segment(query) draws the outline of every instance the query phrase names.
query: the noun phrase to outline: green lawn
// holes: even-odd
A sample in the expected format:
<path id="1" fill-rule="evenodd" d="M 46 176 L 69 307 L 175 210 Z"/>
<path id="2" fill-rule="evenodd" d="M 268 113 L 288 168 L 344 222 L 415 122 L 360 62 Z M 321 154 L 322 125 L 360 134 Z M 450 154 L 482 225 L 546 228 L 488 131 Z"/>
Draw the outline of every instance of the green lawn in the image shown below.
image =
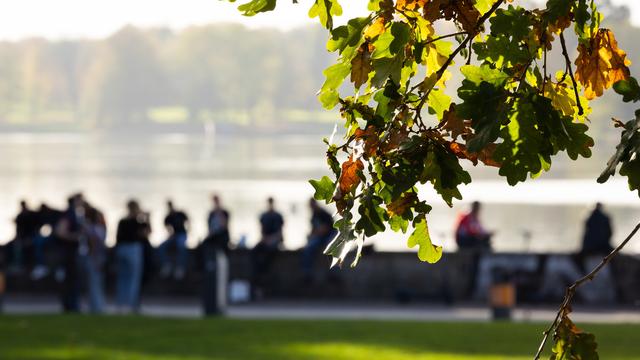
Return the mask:
<path id="1" fill-rule="evenodd" d="M 505 323 L 458 323 L 424 322 L 270 320 L 237 320 L 223 319 L 185 320 L 131 317 L 51 316 L 0 316 L 0 359 L 147 359 L 160 360 L 179 359 L 190 360 L 213 359 L 388 359 L 401 360 L 434 359 L 531 359 L 545 324 Z M 597 334 L 602 360 L 640 359 L 640 325 L 582 325 Z"/>

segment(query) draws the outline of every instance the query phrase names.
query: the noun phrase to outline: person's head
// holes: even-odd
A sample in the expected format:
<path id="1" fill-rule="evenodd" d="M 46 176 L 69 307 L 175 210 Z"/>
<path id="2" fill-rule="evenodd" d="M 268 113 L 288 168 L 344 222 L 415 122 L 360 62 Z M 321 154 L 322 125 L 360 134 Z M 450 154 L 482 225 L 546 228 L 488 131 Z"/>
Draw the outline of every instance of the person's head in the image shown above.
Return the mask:
<path id="1" fill-rule="evenodd" d="M 598 202 L 595 205 L 595 206 L 594 210 L 597 211 L 602 211 L 603 206 L 602 203 Z"/>
<path id="2" fill-rule="evenodd" d="M 477 201 L 474 201 L 471 205 L 471 213 L 475 215 L 479 214 L 479 213 L 481 209 L 481 203 Z"/>
<path id="3" fill-rule="evenodd" d="M 174 211 L 174 207 L 173 203 L 171 199 L 168 199 L 166 203 L 168 211 L 170 211 L 170 212 Z"/>
<path id="4" fill-rule="evenodd" d="M 268 197 L 267 201 L 268 209 L 271 211 L 275 210 L 274 209 L 274 198 L 272 197 Z"/>
<path id="5" fill-rule="evenodd" d="M 220 197 L 216 194 L 215 193 L 212 197 L 212 201 L 215 209 L 220 207 Z"/>
<path id="6" fill-rule="evenodd" d="M 23 211 L 28 210 L 28 206 L 25 200 L 21 200 L 20 203 L 20 209 Z"/>
<path id="7" fill-rule="evenodd" d="M 137 216 L 138 215 L 140 211 L 140 207 L 138 202 L 134 199 L 132 199 L 127 202 L 127 208 L 129 215 L 133 216 Z"/>

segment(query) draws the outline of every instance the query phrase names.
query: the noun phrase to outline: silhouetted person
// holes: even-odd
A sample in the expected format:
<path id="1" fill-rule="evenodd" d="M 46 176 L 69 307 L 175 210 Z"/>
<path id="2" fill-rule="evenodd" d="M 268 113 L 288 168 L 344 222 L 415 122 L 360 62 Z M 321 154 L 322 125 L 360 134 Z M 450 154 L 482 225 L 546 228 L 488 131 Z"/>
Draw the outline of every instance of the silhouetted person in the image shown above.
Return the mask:
<path id="1" fill-rule="evenodd" d="M 471 211 L 461 217 L 457 225 L 456 232 L 456 240 L 457 244 L 460 249 L 490 249 L 490 240 L 492 233 L 484 229 L 480 221 L 479 216 L 481 208 L 481 204 L 477 201 L 472 203 Z"/>
<path id="2" fill-rule="evenodd" d="M 476 201 L 472 203 L 470 212 L 461 216 L 458 221 L 455 233 L 455 237 L 460 253 L 462 253 L 461 260 L 461 265 L 464 267 L 462 271 L 472 274 L 466 288 L 466 296 L 472 296 L 476 286 L 481 254 L 491 250 L 490 238 L 494 234 L 486 230 L 482 225 L 479 218 L 481 208 L 481 204 Z"/>
<path id="3" fill-rule="evenodd" d="M 602 203 L 597 203 L 594 209 L 586 221 L 584 231 L 581 253 L 582 256 L 590 256 L 594 255 L 603 256 L 611 252 L 613 249 L 610 242 L 613 234 L 610 218 L 602 209 Z"/>
<path id="4" fill-rule="evenodd" d="M 314 281 L 314 267 L 315 259 L 327 246 L 335 236 L 337 232 L 333 227 L 333 217 L 325 210 L 312 198 L 309 203 L 312 212 L 311 221 L 311 231 L 308 237 L 308 242 L 302 252 L 302 270 L 305 280 L 310 281 Z"/>
<path id="5" fill-rule="evenodd" d="M 49 271 L 45 258 L 45 249 L 54 242 L 52 241 L 55 237 L 54 231 L 58 223 L 63 216 L 64 211 L 51 208 L 46 204 L 42 203 L 37 213 L 38 217 L 38 233 L 35 237 L 33 246 L 34 256 L 34 267 L 31 273 L 31 277 L 34 281 L 40 279 L 48 275 Z"/>
<path id="6" fill-rule="evenodd" d="M 80 244 L 84 239 L 83 225 L 84 219 L 84 202 L 81 194 L 75 194 L 68 198 L 68 206 L 57 225 L 54 231 L 56 239 L 58 240 L 62 251 L 62 258 L 64 269 L 64 277 L 62 289 L 62 303 L 64 311 L 69 312 L 76 312 L 80 310 L 79 305 L 80 287 L 78 261 L 78 253 Z"/>
<path id="7" fill-rule="evenodd" d="M 169 234 L 169 238 L 158 247 L 159 260 L 161 264 L 161 276 L 166 277 L 170 275 L 171 271 L 171 262 L 168 256 L 169 248 L 173 247 L 175 254 L 175 259 L 174 278 L 181 279 L 184 277 L 187 264 L 187 249 L 186 245 L 187 239 L 188 217 L 183 211 L 175 209 L 171 200 L 167 201 L 168 212 L 164 220 L 164 224 Z"/>
<path id="8" fill-rule="evenodd" d="M 222 207 L 220 199 L 218 195 L 214 195 L 212 198 L 213 202 L 213 208 L 209 213 L 207 221 L 208 227 L 208 234 L 204 242 L 209 246 L 227 251 L 229 248 L 230 236 L 228 227 L 230 214 L 227 210 Z"/>
<path id="9" fill-rule="evenodd" d="M 106 260 L 106 222 L 103 214 L 97 209 L 89 204 L 85 203 L 85 212 L 83 224 L 84 241 L 81 241 L 79 250 L 80 258 L 80 265 L 83 273 L 88 295 L 89 308 L 90 312 L 98 314 L 104 312 L 105 303 L 104 286 L 104 268 Z"/>
<path id="10" fill-rule="evenodd" d="M 36 237 L 39 232 L 38 220 L 37 213 L 29 208 L 26 201 L 22 200 L 20 203 L 20 210 L 15 219 L 15 238 L 12 244 L 12 255 L 13 267 L 20 269 L 25 265 L 24 260 L 25 249 L 32 246 Z"/>
<path id="11" fill-rule="evenodd" d="M 142 212 L 138 203 L 134 200 L 130 200 L 127 204 L 127 216 L 119 221 L 116 237 L 116 264 L 117 268 L 116 291 L 116 303 L 120 311 L 138 311 L 140 290 L 142 280 L 144 261 L 144 247 L 147 242 L 151 230 L 148 218 L 148 214 Z"/>
<path id="12" fill-rule="evenodd" d="M 261 238 L 257 245 L 251 250 L 252 270 L 252 289 L 254 297 L 260 297 L 262 294 L 263 281 L 264 277 L 269 271 L 283 241 L 283 230 L 284 220 L 281 214 L 275 210 L 273 197 L 269 197 L 267 201 L 267 211 L 261 214 L 260 218 L 261 230 Z"/>

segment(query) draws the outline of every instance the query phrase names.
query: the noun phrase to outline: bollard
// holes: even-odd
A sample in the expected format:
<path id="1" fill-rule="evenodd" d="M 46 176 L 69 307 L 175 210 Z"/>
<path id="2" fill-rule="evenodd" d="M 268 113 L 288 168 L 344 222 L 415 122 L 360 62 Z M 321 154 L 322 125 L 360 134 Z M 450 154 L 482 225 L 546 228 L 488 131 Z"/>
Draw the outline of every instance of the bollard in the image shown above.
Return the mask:
<path id="1" fill-rule="evenodd" d="M 222 250 L 212 246 L 206 246 L 204 250 L 204 265 L 203 288 L 203 308 L 205 316 L 219 315 L 224 314 L 227 304 L 228 263 L 226 255 Z"/>
<path id="2" fill-rule="evenodd" d="M 516 301 L 516 290 L 515 285 L 506 271 L 502 269 L 495 269 L 493 272 L 493 281 L 489 293 L 489 303 L 492 310 L 492 318 L 495 320 L 510 320 L 512 309 L 514 308 Z"/>

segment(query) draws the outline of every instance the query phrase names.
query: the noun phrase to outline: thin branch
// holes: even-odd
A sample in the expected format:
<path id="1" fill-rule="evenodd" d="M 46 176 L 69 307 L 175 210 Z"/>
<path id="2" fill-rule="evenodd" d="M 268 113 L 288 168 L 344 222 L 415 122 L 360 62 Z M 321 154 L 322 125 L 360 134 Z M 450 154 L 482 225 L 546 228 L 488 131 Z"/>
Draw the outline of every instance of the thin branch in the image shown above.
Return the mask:
<path id="1" fill-rule="evenodd" d="M 578 288 L 588 282 L 594 279 L 597 274 L 601 271 L 603 267 L 610 263 L 611 261 L 627 244 L 640 229 L 640 223 L 635 226 L 635 227 L 620 245 L 619 245 L 606 256 L 602 260 L 591 272 L 579 279 L 567 288 L 564 298 L 553 322 L 549 328 L 543 333 L 543 338 L 535 355 L 534 360 L 539 360 L 550 335 L 557 327 L 561 317 L 567 313 L 572 300 Z"/>
<path id="2" fill-rule="evenodd" d="M 461 31 L 459 32 L 453 33 L 441 36 L 431 39 L 418 43 L 422 45 L 427 45 L 431 43 L 436 42 L 443 39 L 460 35 L 468 34 L 469 33 L 465 31 Z"/>
<path id="3" fill-rule="evenodd" d="M 580 101 L 580 97 L 578 91 L 578 86 L 576 81 L 572 70 L 571 61 L 568 54 L 563 32 L 559 35 L 562 48 L 562 52 L 565 59 L 566 65 L 572 82 L 577 104 L 578 110 L 578 115 L 583 115 L 584 112 Z"/>

